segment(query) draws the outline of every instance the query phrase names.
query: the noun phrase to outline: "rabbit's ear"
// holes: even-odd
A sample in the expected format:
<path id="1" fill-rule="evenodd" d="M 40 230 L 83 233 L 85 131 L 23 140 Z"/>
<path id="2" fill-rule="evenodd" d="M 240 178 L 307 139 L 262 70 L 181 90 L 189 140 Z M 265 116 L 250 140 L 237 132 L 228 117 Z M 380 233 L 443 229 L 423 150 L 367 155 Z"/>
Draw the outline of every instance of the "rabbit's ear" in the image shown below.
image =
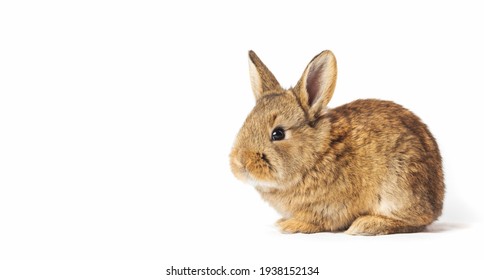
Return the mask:
<path id="1" fill-rule="evenodd" d="M 306 68 L 301 78 L 294 89 L 304 107 L 308 108 L 310 115 L 314 116 L 324 109 L 332 98 L 336 83 L 337 73 L 337 66 L 335 57 L 331 51 L 326 50 L 313 58 Z"/>
<path id="2" fill-rule="evenodd" d="M 250 77 L 252 89 L 256 99 L 260 98 L 264 94 L 268 92 L 282 91 L 282 89 L 275 77 L 252 50 L 249 53 L 249 65 Z"/>

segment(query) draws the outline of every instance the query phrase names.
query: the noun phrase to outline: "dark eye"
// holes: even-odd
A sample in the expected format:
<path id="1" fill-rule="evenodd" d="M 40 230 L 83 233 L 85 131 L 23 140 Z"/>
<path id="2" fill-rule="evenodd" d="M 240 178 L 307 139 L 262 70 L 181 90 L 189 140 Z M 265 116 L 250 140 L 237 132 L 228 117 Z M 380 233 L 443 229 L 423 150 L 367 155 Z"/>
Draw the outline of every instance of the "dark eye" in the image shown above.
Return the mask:
<path id="1" fill-rule="evenodd" d="M 277 127 L 272 131 L 271 140 L 274 141 L 279 141 L 284 139 L 285 137 L 285 132 L 283 128 Z"/>

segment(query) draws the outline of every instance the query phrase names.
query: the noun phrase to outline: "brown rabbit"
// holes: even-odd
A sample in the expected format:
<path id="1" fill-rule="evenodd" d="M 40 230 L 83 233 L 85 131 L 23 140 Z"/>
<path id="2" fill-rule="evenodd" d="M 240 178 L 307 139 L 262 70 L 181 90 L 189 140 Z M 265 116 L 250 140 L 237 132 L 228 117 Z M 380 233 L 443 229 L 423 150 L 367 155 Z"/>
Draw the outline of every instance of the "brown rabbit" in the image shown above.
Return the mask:
<path id="1" fill-rule="evenodd" d="M 436 142 L 425 124 L 410 111 L 390 101 L 372 100 L 358 100 L 333 109 L 326 108 L 334 92 L 337 73 L 336 61 L 332 51 L 324 51 L 312 59 L 295 87 L 285 90 L 254 52 L 249 51 L 251 86 L 256 99 L 256 105 L 248 116 L 236 139 L 230 158 L 231 168 L 236 177 L 255 186 L 263 198 L 271 204 L 283 217 L 277 223 L 282 231 L 290 233 L 309 233 L 346 230 L 347 234 L 362 235 L 375 235 L 421 231 L 441 215 L 444 195 L 444 183 L 440 152 Z"/>

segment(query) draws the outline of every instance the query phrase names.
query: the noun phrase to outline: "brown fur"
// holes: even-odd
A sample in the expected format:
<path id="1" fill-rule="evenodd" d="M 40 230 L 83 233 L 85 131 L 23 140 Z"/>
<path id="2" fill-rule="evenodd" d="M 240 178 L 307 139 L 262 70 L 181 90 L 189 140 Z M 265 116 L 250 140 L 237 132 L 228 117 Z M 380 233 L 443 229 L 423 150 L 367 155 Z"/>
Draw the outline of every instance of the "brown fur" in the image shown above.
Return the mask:
<path id="1" fill-rule="evenodd" d="M 326 51 L 313 58 L 295 88 L 283 90 L 273 75 L 254 53 L 250 51 L 251 81 L 257 103 L 247 118 L 238 135 L 231 154 L 231 167 L 235 176 L 254 185 L 264 199 L 284 216 L 277 222 L 283 232 L 296 233 L 309 233 L 346 230 L 348 234 L 373 235 L 420 231 L 439 217 L 443 207 L 444 185 L 441 158 L 436 141 L 421 120 L 408 110 L 392 102 L 376 100 L 360 100 L 332 109 L 326 107 L 332 96 L 336 81 L 336 61 L 331 51 Z M 286 139 L 279 141 L 271 141 L 271 132 L 276 127 L 283 127 L 286 132 Z"/>

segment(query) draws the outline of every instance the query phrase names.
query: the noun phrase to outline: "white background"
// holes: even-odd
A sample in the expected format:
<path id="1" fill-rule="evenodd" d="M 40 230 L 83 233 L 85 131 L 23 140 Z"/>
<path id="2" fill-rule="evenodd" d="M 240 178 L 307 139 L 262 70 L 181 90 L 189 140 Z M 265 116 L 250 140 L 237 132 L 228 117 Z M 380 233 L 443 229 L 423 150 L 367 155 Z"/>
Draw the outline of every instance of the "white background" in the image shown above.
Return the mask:
<path id="1" fill-rule="evenodd" d="M 171 265 L 182 267 L 226 266 L 256 269 L 260 266 L 281 265 L 318 265 L 321 273 L 319 277 L 397 278 L 448 276 L 461 279 L 482 278 L 484 194 L 482 179 L 482 119 L 484 45 L 482 37 L 484 19 L 479 1 L 407 1 L 396 4 L 385 1 L 300 1 L 289 3 L 282 1 L 175 1 L 71 1 L 1 1 L 0 6 L 0 279 L 167 279 L 164 273 Z M 249 84 L 247 54 L 248 49 L 254 49 L 285 87 L 294 86 L 310 58 L 325 49 L 331 49 L 338 59 L 339 73 L 337 88 L 331 106 L 337 106 L 359 98 L 378 98 L 392 100 L 412 110 L 427 123 L 440 145 L 444 161 L 447 187 L 444 214 L 426 233 L 373 237 L 354 237 L 339 233 L 284 235 L 272 225 L 278 216 L 251 187 L 238 182 L 229 171 L 228 154 L 237 132 L 254 103 Z"/>

